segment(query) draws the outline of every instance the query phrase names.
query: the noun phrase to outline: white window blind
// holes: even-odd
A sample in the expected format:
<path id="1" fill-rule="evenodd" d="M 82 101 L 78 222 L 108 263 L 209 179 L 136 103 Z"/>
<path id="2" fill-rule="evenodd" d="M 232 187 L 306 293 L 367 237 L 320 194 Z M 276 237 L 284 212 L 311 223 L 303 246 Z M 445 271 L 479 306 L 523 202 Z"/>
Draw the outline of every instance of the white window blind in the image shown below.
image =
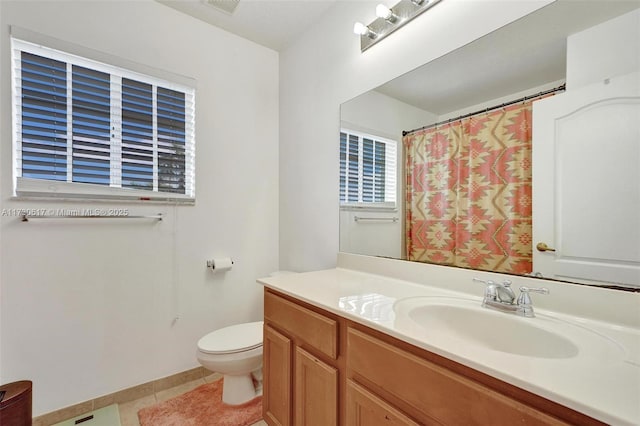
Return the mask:
<path id="1" fill-rule="evenodd" d="M 44 196 L 82 198 L 121 198 L 194 201 L 195 196 L 195 150 L 194 119 L 195 92 L 193 88 L 20 40 L 12 37 L 15 170 L 15 196 Z"/>
<path id="2" fill-rule="evenodd" d="M 359 132 L 342 129 L 340 135 L 340 203 L 344 206 L 379 207 L 396 207 L 397 142 L 392 140 Z"/>

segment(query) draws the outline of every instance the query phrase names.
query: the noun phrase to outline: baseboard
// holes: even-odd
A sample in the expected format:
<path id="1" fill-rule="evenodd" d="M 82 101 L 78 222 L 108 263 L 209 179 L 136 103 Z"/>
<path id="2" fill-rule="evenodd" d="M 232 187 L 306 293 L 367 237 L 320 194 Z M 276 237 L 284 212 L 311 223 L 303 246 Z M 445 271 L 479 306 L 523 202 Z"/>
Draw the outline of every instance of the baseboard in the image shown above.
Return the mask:
<path id="1" fill-rule="evenodd" d="M 196 368 L 142 384 L 70 406 L 33 418 L 33 426 L 49 426 L 78 416 L 82 414 L 114 404 L 120 404 L 142 398 L 142 397 L 192 381 L 203 378 L 212 374 L 212 372 L 202 367 L 196 367 Z"/>

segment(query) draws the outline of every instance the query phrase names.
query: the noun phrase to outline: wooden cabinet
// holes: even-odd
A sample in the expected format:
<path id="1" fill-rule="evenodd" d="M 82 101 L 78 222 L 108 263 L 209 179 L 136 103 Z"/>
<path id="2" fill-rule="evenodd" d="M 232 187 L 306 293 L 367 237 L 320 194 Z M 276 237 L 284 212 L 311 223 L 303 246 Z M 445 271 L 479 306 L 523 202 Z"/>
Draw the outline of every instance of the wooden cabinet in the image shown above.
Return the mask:
<path id="1" fill-rule="evenodd" d="M 268 291 L 265 293 L 264 360 L 264 378 L 263 418 L 269 425 L 332 426 L 339 424 L 338 397 L 340 363 L 338 349 L 338 321 L 333 318 Z"/>
<path id="2" fill-rule="evenodd" d="M 506 424 L 541 425 L 563 424 L 559 420 L 543 413 L 452 371 L 355 329 L 348 328 L 347 369 L 352 375 L 398 404 L 411 411 L 415 417 L 428 424 L 492 425 Z"/>
<path id="3" fill-rule="evenodd" d="M 268 425 L 321 426 L 344 425 L 370 426 L 429 425 L 562 425 L 568 424 L 603 425 L 597 420 L 485 374 L 334 314 L 265 288 L 264 385 L 263 414 Z"/>

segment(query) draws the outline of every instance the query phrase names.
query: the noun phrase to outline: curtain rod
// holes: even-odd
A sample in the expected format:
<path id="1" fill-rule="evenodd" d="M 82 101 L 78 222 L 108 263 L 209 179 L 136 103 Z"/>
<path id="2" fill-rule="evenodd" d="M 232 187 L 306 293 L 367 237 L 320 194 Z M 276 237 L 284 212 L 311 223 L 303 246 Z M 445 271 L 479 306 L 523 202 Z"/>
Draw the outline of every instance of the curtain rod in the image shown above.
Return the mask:
<path id="1" fill-rule="evenodd" d="M 459 120 L 502 108 L 514 104 L 543 96 L 549 94 L 566 90 L 566 84 L 563 84 L 555 88 L 539 92 L 533 95 L 525 96 L 521 98 L 498 105 L 462 115 L 450 119 L 435 123 L 411 130 L 402 132 L 403 137 L 411 133 L 450 123 Z"/>

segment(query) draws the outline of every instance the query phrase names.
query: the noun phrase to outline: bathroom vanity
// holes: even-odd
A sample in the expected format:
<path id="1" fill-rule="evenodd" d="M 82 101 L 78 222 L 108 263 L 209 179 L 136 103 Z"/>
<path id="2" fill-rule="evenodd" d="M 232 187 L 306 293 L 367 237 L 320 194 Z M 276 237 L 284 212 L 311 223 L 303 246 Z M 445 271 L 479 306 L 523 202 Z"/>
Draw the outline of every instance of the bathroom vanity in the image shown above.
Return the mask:
<path id="1" fill-rule="evenodd" d="M 637 424 L 640 420 L 640 367 L 637 361 L 639 336 L 637 328 L 615 325 L 609 330 L 607 324 L 539 309 L 536 318 L 512 318 L 501 312 L 492 312 L 480 307 L 481 299 L 473 295 L 352 270 L 336 269 L 259 280 L 264 286 L 264 420 L 271 425 L 362 425 L 473 424 L 482 425 L 545 424 Z M 469 284 L 469 288 L 481 295 L 482 289 Z M 493 330 L 483 336 L 484 325 Z M 468 327 L 472 334 L 463 336 Z"/>

